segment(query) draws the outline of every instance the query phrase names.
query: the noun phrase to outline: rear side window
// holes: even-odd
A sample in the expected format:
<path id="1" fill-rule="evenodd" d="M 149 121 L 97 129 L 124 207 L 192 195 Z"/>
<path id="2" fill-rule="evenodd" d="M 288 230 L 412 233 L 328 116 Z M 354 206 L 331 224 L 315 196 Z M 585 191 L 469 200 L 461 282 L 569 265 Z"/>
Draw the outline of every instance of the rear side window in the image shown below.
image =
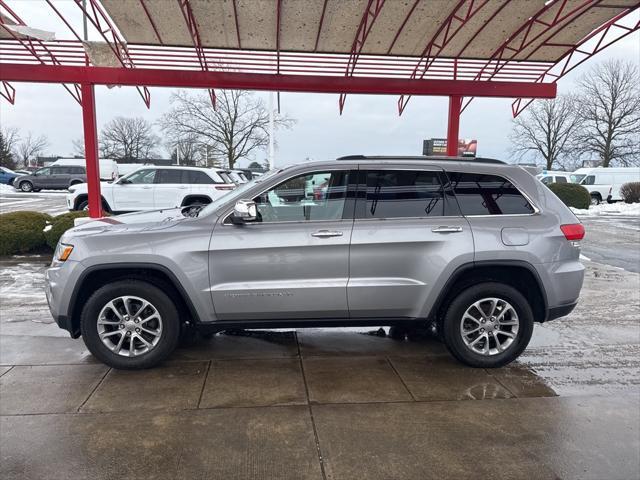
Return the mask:
<path id="1" fill-rule="evenodd" d="M 444 211 L 443 188 L 437 172 L 402 170 L 381 170 L 379 171 L 367 171 L 366 176 L 366 205 L 364 218 L 393 218 L 442 216 Z"/>
<path id="2" fill-rule="evenodd" d="M 531 205 L 515 186 L 508 180 L 500 176 L 479 174 L 450 172 L 448 174 L 463 215 L 487 215 L 530 214 L 534 213 L 534 209 Z"/>
<path id="3" fill-rule="evenodd" d="M 182 176 L 183 170 L 175 169 L 159 169 L 156 174 L 155 179 L 155 184 L 182 184 Z"/>
<path id="4" fill-rule="evenodd" d="M 219 183 L 221 182 L 216 182 L 208 175 L 205 172 L 192 170 L 186 170 L 183 177 L 184 179 L 184 183 L 193 184 L 210 184 Z"/>
<path id="5" fill-rule="evenodd" d="M 85 169 L 84 167 L 76 166 L 74 167 L 70 167 L 70 173 L 73 174 L 85 174 Z"/>

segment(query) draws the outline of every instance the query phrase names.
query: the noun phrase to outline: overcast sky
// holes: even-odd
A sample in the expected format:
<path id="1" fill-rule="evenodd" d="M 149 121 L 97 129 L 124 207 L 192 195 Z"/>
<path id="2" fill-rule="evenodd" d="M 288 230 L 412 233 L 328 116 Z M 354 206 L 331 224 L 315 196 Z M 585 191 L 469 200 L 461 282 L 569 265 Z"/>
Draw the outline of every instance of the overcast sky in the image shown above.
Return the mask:
<path id="1" fill-rule="evenodd" d="M 283 93 L 281 97 L 282 112 L 298 121 L 291 130 L 277 132 L 276 165 L 282 166 L 303 161 L 308 157 L 319 161 L 349 154 L 422 154 L 422 139 L 445 137 L 448 102 L 445 97 L 413 97 L 402 116 L 397 115 L 397 96 L 349 95 L 342 117 L 338 113 L 338 95 L 303 94 Z M 17 91 L 16 105 L 12 106 L 0 98 L 0 121 L 3 127 L 17 127 L 23 135 L 29 131 L 47 136 L 50 144 L 47 154 L 69 156 L 73 151 L 72 140 L 82 137 L 81 108 L 60 85 L 30 84 L 14 84 Z M 497 158 L 508 159 L 509 142 L 508 137 L 511 127 L 511 99 L 475 99 L 461 118 L 460 137 L 478 139 L 478 155 Z M 154 123 L 169 107 L 171 89 L 151 88 L 152 106 L 148 111 L 134 87 L 113 88 L 97 87 L 97 118 L 99 128 L 115 116 L 141 116 Z M 559 92 L 570 92 L 575 86 L 575 80 L 597 62 L 617 58 L 640 63 L 640 34 L 636 32 L 601 53 L 575 70 L 559 82 Z M 41 0 L 15 0 L 10 4 L 29 26 L 56 32 L 57 39 L 71 38 L 62 23 L 57 20 Z M 65 13 L 76 25 L 80 25 L 79 9 L 69 1 L 60 2 Z M 255 159 L 263 162 L 267 152 L 260 152 Z M 266 105 L 268 93 L 255 93 L 264 98 Z M 165 150 L 161 148 L 161 153 L 166 156 Z"/>

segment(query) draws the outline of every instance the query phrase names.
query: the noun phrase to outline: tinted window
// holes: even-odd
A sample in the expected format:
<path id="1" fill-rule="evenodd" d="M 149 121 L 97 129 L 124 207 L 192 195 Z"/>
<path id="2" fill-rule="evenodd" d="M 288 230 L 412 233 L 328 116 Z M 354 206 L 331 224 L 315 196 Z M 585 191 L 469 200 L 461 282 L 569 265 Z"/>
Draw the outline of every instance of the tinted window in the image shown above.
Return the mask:
<path id="1" fill-rule="evenodd" d="M 185 171 L 185 183 L 192 184 L 211 184 L 216 183 L 211 177 L 204 172 L 198 171 L 194 171 L 188 170 L 190 171 Z"/>
<path id="2" fill-rule="evenodd" d="M 37 175 L 50 175 L 51 173 L 51 168 L 47 167 L 48 168 L 43 168 L 38 170 L 35 172 L 33 172 Z"/>
<path id="3" fill-rule="evenodd" d="M 567 183 L 567 181 L 566 177 L 563 177 L 559 176 L 555 179 L 557 183 Z"/>
<path id="4" fill-rule="evenodd" d="M 488 215 L 511 214 L 529 214 L 534 213 L 534 209 L 513 184 L 503 177 L 491 175 L 459 173 L 448 173 L 450 180 L 463 215 Z"/>
<path id="5" fill-rule="evenodd" d="M 155 178 L 155 183 L 164 184 L 178 184 L 182 183 L 183 170 L 177 169 L 161 169 L 156 172 Z"/>
<path id="6" fill-rule="evenodd" d="M 70 172 L 70 168 L 61 166 L 51 167 L 51 175 L 56 175 L 69 174 Z"/>
<path id="7" fill-rule="evenodd" d="M 255 199 L 258 211 L 258 220 L 264 222 L 301 221 L 326 220 L 338 220 L 342 218 L 348 183 L 348 172 L 341 171 L 323 172 L 306 174 L 292 178 L 265 192 Z"/>
<path id="8" fill-rule="evenodd" d="M 71 173 L 76 174 L 81 174 L 79 175 L 85 174 L 85 168 L 83 167 L 77 166 L 75 167 L 71 167 Z"/>
<path id="9" fill-rule="evenodd" d="M 156 174 L 156 170 L 143 169 L 136 172 L 127 177 L 123 181 L 123 183 L 142 184 L 150 184 L 154 182 L 154 178 Z"/>
<path id="10" fill-rule="evenodd" d="M 443 189 L 437 172 L 421 171 L 402 171 L 383 170 L 379 171 L 369 171 L 366 175 L 366 199 L 365 218 L 388 218 L 442 216 L 444 207 Z"/>

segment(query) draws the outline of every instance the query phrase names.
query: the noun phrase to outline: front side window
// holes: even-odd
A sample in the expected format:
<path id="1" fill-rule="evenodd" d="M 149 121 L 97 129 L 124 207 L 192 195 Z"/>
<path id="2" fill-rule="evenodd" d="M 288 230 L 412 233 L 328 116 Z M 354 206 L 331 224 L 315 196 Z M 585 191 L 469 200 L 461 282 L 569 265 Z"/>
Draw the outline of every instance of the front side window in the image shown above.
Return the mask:
<path id="1" fill-rule="evenodd" d="M 448 174 L 456 197 L 463 215 L 483 215 L 532 214 L 535 210 L 515 186 L 505 178 L 495 175 L 449 172 Z"/>
<path id="2" fill-rule="evenodd" d="M 38 175 L 43 175 L 47 176 L 51 174 L 51 168 L 47 167 L 48 168 L 43 168 L 36 171 L 35 174 Z"/>
<path id="3" fill-rule="evenodd" d="M 382 170 L 378 171 L 367 171 L 366 176 L 366 205 L 364 218 L 387 218 L 420 217 L 442 216 L 444 212 L 444 203 L 443 188 L 438 173 L 431 171 L 391 170 Z"/>
<path id="4" fill-rule="evenodd" d="M 156 174 L 156 170 L 144 169 L 135 172 L 128 176 L 123 179 L 122 183 L 141 184 L 150 184 L 154 183 L 154 179 Z"/>
<path id="5" fill-rule="evenodd" d="M 337 220 L 341 219 L 347 194 L 348 176 L 348 171 L 335 171 L 331 172 L 320 172 L 305 174 L 292 178 L 276 186 L 254 199 L 256 203 L 258 212 L 258 221 L 265 222 L 275 222 Z"/>
<path id="6" fill-rule="evenodd" d="M 588 175 L 583 179 L 581 183 L 584 185 L 594 185 L 595 183 L 595 176 L 593 175 Z"/>

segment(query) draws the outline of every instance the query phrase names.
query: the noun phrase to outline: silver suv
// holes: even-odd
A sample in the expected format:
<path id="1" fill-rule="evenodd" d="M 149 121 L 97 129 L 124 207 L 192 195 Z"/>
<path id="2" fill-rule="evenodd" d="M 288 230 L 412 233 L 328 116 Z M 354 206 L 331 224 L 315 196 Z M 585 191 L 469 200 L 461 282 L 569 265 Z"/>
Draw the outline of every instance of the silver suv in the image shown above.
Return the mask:
<path id="1" fill-rule="evenodd" d="M 109 217 L 73 228 L 62 236 L 47 276 L 47 296 L 54 319 L 75 338 L 81 335 L 92 354 L 114 368 L 142 368 L 154 366 L 172 353 L 183 330 L 194 327 L 206 334 L 232 328 L 433 324 L 451 353 L 460 361 L 474 367 L 499 367 L 512 361 L 528 346 L 534 324 L 567 315 L 576 306 L 585 273 L 578 256 L 584 229 L 570 210 L 545 186 L 522 168 L 494 160 L 476 159 L 352 156 L 329 162 L 298 165 L 268 174 L 241 186 L 198 211 L 171 209 Z"/>

